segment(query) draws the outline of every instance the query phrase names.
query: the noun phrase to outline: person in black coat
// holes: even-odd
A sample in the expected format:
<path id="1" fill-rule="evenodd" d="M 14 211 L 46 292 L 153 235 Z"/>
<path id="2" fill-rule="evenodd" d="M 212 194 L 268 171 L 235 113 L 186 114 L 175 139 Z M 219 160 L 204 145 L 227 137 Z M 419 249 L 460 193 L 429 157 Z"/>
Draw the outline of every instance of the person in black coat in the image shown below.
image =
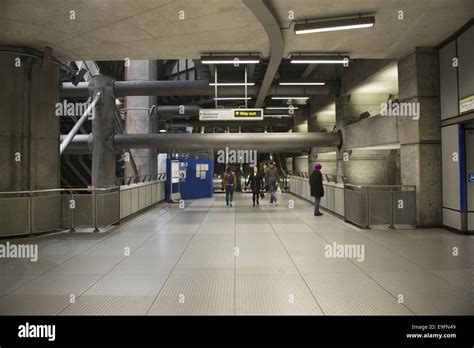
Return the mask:
<path id="1" fill-rule="evenodd" d="M 322 181 L 321 164 L 317 163 L 314 165 L 314 169 L 309 179 L 309 182 L 311 190 L 311 196 L 315 198 L 315 205 L 314 216 L 322 216 L 323 214 L 319 211 L 321 198 L 324 196 L 324 190 Z"/>
<path id="2" fill-rule="evenodd" d="M 258 206 L 259 204 L 259 194 L 263 186 L 263 179 L 262 175 L 258 172 L 258 170 L 257 166 L 255 166 L 246 183 L 246 186 L 250 186 L 252 193 L 253 206 L 255 206 L 256 201 Z"/>

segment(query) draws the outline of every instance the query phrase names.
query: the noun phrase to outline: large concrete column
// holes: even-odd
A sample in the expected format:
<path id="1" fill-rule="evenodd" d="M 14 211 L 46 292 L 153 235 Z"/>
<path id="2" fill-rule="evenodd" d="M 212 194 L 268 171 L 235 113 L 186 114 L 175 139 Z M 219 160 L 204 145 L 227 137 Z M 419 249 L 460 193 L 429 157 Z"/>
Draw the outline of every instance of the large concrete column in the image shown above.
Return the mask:
<path id="1" fill-rule="evenodd" d="M 308 119 L 307 114 L 303 113 L 295 113 L 293 116 L 293 124 L 292 133 L 308 133 Z M 308 156 L 292 156 L 292 167 L 294 171 L 304 172 L 308 172 Z"/>
<path id="2" fill-rule="evenodd" d="M 113 84 L 114 80 L 104 75 L 95 76 L 89 86 L 89 92 L 92 99 L 100 92 L 102 98 L 100 103 L 96 105 L 94 117 L 92 123 L 92 131 L 94 139 L 92 154 L 92 186 L 102 188 L 115 185 L 116 177 L 116 155 L 113 144 L 113 137 L 115 134 L 115 97 L 113 93 Z"/>
<path id="3" fill-rule="evenodd" d="M 40 58 L 35 58 L 1 54 L 0 59 L 0 79 L 3 83 L 0 92 L 0 191 L 35 190 L 57 188 L 59 184 L 59 118 L 55 113 L 55 105 L 59 99 L 59 69 L 57 65 L 49 64 L 47 71 L 41 69 L 42 62 Z M 15 58 L 21 58 L 21 64 L 18 68 L 15 64 Z"/>
<path id="4" fill-rule="evenodd" d="M 310 111 L 308 121 L 308 132 L 319 132 L 324 131 L 331 132 L 336 124 L 335 113 L 335 96 L 313 96 L 310 100 Z M 309 171 L 311 172 L 315 163 L 320 163 L 322 166 L 322 172 L 328 174 L 336 174 L 337 170 L 336 147 L 313 147 L 308 157 L 308 163 Z"/>
<path id="5" fill-rule="evenodd" d="M 439 80 L 439 71 L 438 52 L 432 49 L 416 49 L 415 51 L 399 61 L 398 66 L 400 103 L 419 103 L 420 109 L 420 117 L 418 121 L 408 117 L 398 117 L 398 124 L 399 140 L 401 144 L 400 154 L 401 168 L 401 180 L 403 184 L 417 186 L 417 225 L 422 226 L 437 226 L 442 224 L 442 200 L 441 167 Z"/>
<path id="6" fill-rule="evenodd" d="M 150 96 L 134 96 L 126 98 L 126 107 L 127 109 L 125 123 L 125 132 L 128 134 L 142 134 L 157 133 L 157 128 L 156 121 L 150 117 L 149 112 L 142 109 L 148 109 L 156 103 L 156 97 Z M 141 60 L 130 61 L 130 65 L 126 71 L 126 80 L 155 80 L 157 77 L 156 61 Z M 138 175 L 148 175 L 157 173 L 157 155 L 154 149 L 132 149 L 131 152 L 138 171 Z M 136 175 L 130 162 L 125 162 L 125 176 L 128 177 Z"/>

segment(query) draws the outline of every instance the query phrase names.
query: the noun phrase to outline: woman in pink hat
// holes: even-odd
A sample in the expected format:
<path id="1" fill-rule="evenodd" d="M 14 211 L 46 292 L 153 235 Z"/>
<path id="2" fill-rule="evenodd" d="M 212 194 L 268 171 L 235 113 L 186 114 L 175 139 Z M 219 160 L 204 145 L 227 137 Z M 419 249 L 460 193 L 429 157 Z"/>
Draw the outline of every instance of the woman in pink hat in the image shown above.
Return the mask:
<path id="1" fill-rule="evenodd" d="M 322 167 L 320 163 L 316 163 L 314 166 L 314 169 L 309 179 L 309 183 L 311 188 L 311 196 L 315 198 L 315 205 L 314 216 L 322 216 L 323 214 L 319 211 L 321 198 L 324 196 L 324 190 L 322 180 L 322 176 L 321 169 Z"/>

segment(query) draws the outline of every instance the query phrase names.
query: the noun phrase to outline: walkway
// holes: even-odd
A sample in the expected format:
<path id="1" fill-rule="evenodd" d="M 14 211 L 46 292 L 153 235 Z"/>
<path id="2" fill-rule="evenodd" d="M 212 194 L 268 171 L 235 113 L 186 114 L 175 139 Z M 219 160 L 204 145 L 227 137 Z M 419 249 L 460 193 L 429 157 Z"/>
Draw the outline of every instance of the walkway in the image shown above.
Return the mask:
<path id="1" fill-rule="evenodd" d="M 441 229 L 395 230 L 361 230 L 327 213 L 319 218 L 313 217 L 313 205 L 288 194 L 280 198 L 282 205 L 274 207 L 265 199 L 259 207 L 252 208 L 250 195 L 236 194 L 233 208 L 226 208 L 223 195 L 190 202 L 184 210 L 175 205 L 163 204 L 106 232 L 96 233 L 64 233 L 14 240 L 9 243 L 36 243 L 40 246 L 38 262 L 22 259 L 0 259 L 0 314 L 102 315 L 109 314 L 159 315 L 164 314 L 216 314 L 259 315 L 263 314 L 350 315 L 474 314 L 474 236 L 463 236 Z M 325 246 L 334 242 L 338 245 L 364 245 L 364 258 L 330 258 L 325 256 Z M 291 210 L 286 203 L 292 198 L 296 205 Z M 453 256 L 453 247 L 459 248 L 459 256 Z"/>

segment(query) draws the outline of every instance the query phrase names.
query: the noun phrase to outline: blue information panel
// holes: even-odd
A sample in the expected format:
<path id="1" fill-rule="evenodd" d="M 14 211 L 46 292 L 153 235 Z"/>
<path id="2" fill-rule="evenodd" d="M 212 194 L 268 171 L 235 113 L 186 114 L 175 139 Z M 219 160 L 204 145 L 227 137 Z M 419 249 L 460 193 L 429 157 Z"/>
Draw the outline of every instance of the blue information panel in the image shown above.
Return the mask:
<path id="1" fill-rule="evenodd" d="M 470 183 L 474 183 L 474 173 L 468 173 L 467 178 L 468 176 L 468 182 Z"/>

